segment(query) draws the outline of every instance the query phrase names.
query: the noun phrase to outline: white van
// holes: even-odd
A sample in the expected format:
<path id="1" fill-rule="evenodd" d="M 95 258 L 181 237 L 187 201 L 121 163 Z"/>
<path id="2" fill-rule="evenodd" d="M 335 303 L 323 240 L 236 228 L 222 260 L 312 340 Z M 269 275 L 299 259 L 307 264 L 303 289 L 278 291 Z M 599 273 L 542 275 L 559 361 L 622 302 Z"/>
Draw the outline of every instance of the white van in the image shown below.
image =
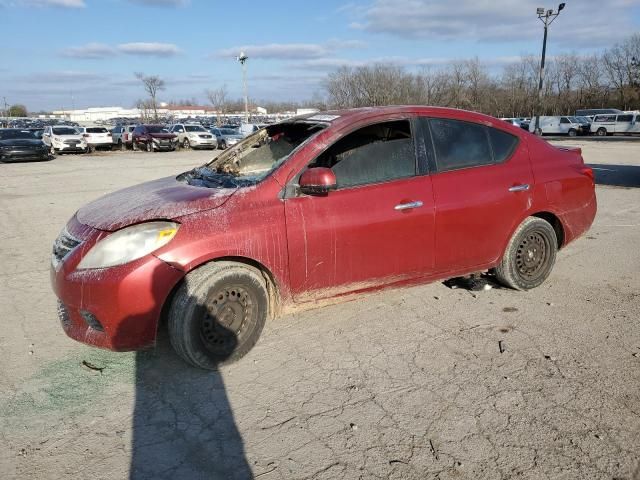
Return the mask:
<path id="1" fill-rule="evenodd" d="M 563 135 L 576 136 L 582 132 L 582 125 L 575 117 L 567 116 L 540 116 L 539 126 L 542 135 Z M 536 117 L 533 116 L 529 125 L 529 132 L 535 133 L 536 123 Z"/>
<path id="2" fill-rule="evenodd" d="M 599 136 L 604 136 L 617 133 L 628 134 L 640 134 L 640 114 L 634 113 L 624 113 L 622 114 L 604 114 L 595 116 L 591 124 L 591 132 Z"/>

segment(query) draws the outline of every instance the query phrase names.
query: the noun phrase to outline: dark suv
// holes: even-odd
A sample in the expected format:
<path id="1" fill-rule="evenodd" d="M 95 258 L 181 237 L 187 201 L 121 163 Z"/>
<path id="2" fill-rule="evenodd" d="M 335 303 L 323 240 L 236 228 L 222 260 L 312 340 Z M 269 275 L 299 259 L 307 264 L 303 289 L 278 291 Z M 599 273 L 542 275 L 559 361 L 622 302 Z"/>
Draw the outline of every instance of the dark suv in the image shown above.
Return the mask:
<path id="1" fill-rule="evenodd" d="M 167 150 L 172 151 L 176 148 L 178 140 L 176 135 L 169 133 L 167 129 L 162 125 L 157 125 L 143 124 L 135 127 L 132 136 L 132 141 L 133 149 L 136 150 L 142 148 L 149 152 L 152 152 L 158 150 Z"/>

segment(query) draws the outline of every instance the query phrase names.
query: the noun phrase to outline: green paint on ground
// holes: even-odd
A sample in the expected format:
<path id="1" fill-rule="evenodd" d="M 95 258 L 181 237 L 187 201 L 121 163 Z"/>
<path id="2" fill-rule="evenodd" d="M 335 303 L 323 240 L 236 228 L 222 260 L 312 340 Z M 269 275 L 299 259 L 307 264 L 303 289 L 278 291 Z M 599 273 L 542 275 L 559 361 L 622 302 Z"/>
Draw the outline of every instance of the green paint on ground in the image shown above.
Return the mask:
<path id="1" fill-rule="evenodd" d="M 62 413 L 66 416 L 76 416 L 110 399 L 108 390 L 117 384 L 132 385 L 135 381 L 135 353 L 118 353 L 88 348 L 48 364 L 24 383 L 20 391 L 13 397 L 0 403 L 0 416 L 7 420 L 12 417 L 16 419 L 52 412 Z M 83 360 L 89 364 L 104 369 L 100 372 L 92 370 L 83 365 Z"/>

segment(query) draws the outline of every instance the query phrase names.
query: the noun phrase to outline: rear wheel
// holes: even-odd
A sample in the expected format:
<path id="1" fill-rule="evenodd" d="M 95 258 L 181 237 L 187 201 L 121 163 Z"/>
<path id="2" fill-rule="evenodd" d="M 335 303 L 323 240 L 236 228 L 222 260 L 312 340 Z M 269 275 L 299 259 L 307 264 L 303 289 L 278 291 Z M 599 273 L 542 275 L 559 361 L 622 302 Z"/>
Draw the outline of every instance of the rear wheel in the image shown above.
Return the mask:
<path id="1" fill-rule="evenodd" d="M 269 302 L 265 281 L 260 272 L 250 267 L 231 262 L 212 262 L 189 273 L 174 297 L 168 315 L 168 325 L 170 340 L 176 352 L 188 363 L 201 368 L 213 370 L 219 365 L 234 362 L 248 353 L 258 340 L 267 318 Z"/>
<path id="2" fill-rule="evenodd" d="M 544 220 L 536 217 L 527 217 L 514 233 L 500 263 L 495 269 L 496 278 L 504 285 L 517 290 L 529 290 L 542 284 L 548 277 L 554 265 L 558 246 L 557 236 L 552 226 Z"/>
<path id="3" fill-rule="evenodd" d="M 226 143 L 223 139 L 220 143 L 220 149 L 225 150 L 227 147 Z"/>
<path id="4" fill-rule="evenodd" d="M 607 131 L 604 127 L 600 127 L 596 132 L 598 136 L 605 136 L 607 135 Z"/>
<path id="5" fill-rule="evenodd" d="M 575 129 L 571 129 L 568 131 L 568 135 L 571 137 L 576 137 L 577 135 L 577 131 Z"/>

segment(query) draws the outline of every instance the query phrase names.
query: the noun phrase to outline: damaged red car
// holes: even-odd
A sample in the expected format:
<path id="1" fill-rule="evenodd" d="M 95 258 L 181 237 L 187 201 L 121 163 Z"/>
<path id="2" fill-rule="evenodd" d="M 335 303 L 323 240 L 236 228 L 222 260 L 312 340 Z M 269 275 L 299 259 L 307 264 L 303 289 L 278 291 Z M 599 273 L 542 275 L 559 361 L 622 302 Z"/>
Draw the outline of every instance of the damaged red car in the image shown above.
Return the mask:
<path id="1" fill-rule="evenodd" d="M 206 164 L 189 171 L 115 192 L 82 207 L 63 229 L 53 246 L 51 280 L 59 302 L 59 315 L 66 334 L 89 345 L 115 350 L 140 349 L 154 344 L 161 318 L 166 318 L 171 343 L 179 355 L 193 365 L 207 369 L 240 358 L 256 344 L 266 320 L 294 306 L 314 305 L 326 299 L 388 287 L 422 283 L 488 271 L 502 284 L 521 291 L 537 287 L 548 278 L 559 250 L 587 231 L 597 213 L 593 171 L 585 165 L 579 149 L 555 147 L 521 129 L 484 115 L 452 109 L 404 106 L 332 111 L 296 117 L 260 130 Z"/>

